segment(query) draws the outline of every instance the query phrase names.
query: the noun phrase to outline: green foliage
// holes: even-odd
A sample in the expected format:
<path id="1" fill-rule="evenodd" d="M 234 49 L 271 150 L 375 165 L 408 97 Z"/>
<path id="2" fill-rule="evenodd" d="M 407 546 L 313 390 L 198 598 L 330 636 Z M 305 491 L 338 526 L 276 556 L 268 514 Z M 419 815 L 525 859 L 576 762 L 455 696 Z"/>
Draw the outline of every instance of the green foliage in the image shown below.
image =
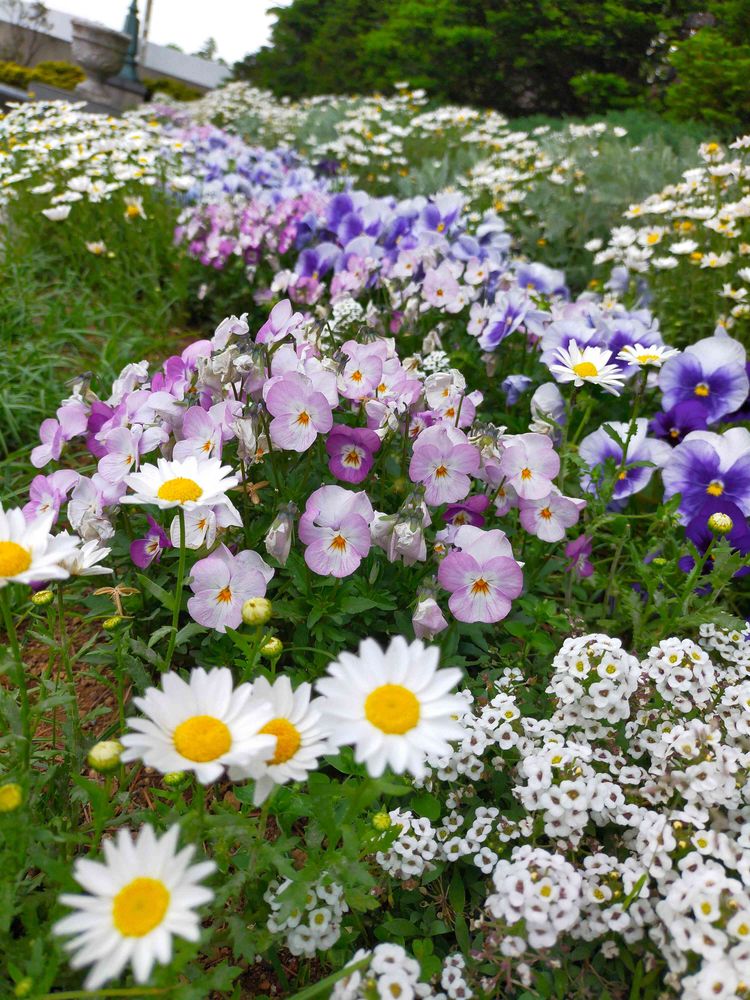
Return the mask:
<path id="1" fill-rule="evenodd" d="M 72 90 L 85 79 L 85 73 L 80 67 L 72 63 L 64 61 L 42 61 L 33 68 L 31 75 L 31 80 L 37 80 L 48 85 L 67 90 Z"/>
<path id="2" fill-rule="evenodd" d="M 167 78 L 162 77 L 158 78 L 143 78 L 143 82 L 147 89 L 147 99 L 151 100 L 156 93 L 163 93 L 178 101 L 188 102 L 196 100 L 201 97 L 201 91 L 197 88 L 183 82 Z"/>
<path id="3" fill-rule="evenodd" d="M 680 44 L 669 58 L 678 78 L 666 91 L 666 104 L 669 114 L 678 120 L 693 119 L 732 133 L 750 122 L 750 44 L 732 44 L 718 29 L 705 27 Z"/>
<path id="4" fill-rule="evenodd" d="M 235 66 L 235 75 L 292 97 L 321 93 L 352 93 L 389 88 L 402 79 L 424 89 L 437 99 L 494 107 L 511 114 L 544 110 L 548 113 L 578 113 L 631 104 L 645 88 L 649 63 L 656 62 L 671 40 L 677 38 L 687 15 L 700 8 L 696 0 L 549 0 L 541 5 L 535 0 L 366 0 L 297 0 L 278 10 L 271 46 Z"/>
<path id="5" fill-rule="evenodd" d="M 32 70 L 12 62 L 0 62 L 0 82 L 22 89 L 27 87 L 32 75 Z"/>

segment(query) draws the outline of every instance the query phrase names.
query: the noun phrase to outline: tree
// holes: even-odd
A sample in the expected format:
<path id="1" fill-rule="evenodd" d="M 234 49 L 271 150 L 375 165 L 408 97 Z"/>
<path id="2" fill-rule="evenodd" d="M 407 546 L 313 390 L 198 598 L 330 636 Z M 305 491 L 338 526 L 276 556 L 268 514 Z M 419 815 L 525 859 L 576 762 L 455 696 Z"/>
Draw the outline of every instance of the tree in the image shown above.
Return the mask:
<path id="1" fill-rule="evenodd" d="M 216 41 L 213 37 L 209 37 L 194 55 L 202 59 L 211 61 L 215 61 L 218 51 L 218 45 Z"/>
<path id="2" fill-rule="evenodd" d="M 236 66 L 236 74 L 282 94 L 297 97 L 318 93 L 353 93 L 385 89 L 401 79 L 424 88 L 437 99 L 496 107 L 507 113 L 579 113 L 637 101 L 649 82 L 649 64 L 661 61 L 669 45 L 681 36 L 686 18 L 706 5 L 699 0 L 295 0 L 287 7 L 273 9 L 272 44 Z M 722 0 L 726 5 L 742 5 L 746 0 Z"/>
<path id="3" fill-rule="evenodd" d="M 1 0 L 0 5 L 7 28 L 6 32 L 7 40 L 0 48 L 0 57 L 23 66 L 31 65 L 44 40 L 44 35 L 51 27 L 48 8 L 43 2 L 26 3 L 22 0 Z"/>

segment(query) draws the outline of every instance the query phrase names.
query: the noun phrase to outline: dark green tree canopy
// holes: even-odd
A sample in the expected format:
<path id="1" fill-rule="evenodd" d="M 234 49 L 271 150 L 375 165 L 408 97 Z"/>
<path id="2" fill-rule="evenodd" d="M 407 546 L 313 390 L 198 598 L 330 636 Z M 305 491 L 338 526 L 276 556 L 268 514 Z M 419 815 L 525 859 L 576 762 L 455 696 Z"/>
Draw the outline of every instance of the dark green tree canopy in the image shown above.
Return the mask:
<path id="1" fill-rule="evenodd" d="M 654 65 L 664 61 L 670 44 L 689 33 L 689 19 L 712 5 L 698 0 L 295 0 L 287 7 L 274 9 L 276 21 L 270 46 L 235 66 L 236 75 L 281 94 L 298 97 L 321 93 L 360 93 L 389 89 L 400 79 L 425 89 L 438 100 L 493 107 L 509 114 L 543 112 L 549 114 L 583 113 L 631 103 L 647 90 Z M 742 16 L 732 9 L 733 31 L 743 33 Z M 718 1 L 714 6 L 737 7 L 737 3 Z"/>

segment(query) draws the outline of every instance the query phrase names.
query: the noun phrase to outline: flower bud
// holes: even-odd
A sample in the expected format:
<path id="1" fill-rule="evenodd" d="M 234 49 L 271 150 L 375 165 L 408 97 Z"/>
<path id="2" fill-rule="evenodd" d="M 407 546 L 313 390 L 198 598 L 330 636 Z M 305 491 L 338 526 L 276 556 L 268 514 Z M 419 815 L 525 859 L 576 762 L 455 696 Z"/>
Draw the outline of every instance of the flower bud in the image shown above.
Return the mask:
<path id="1" fill-rule="evenodd" d="M 115 631 L 124 620 L 123 616 L 119 615 L 113 615 L 102 622 L 102 628 L 106 631 Z"/>
<path id="2" fill-rule="evenodd" d="M 272 637 L 260 649 L 261 654 L 271 659 L 276 658 L 280 655 L 283 649 L 283 643 L 276 637 Z"/>
<path id="3" fill-rule="evenodd" d="M 281 506 L 264 539 L 265 548 L 269 555 L 276 559 L 284 567 L 290 552 L 293 535 L 294 518 L 298 512 L 296 505 L 290 503 Z"/>
<path id="4" fill-rule="evenodd" d="M 110 772 L 114 770 L 119 766 L 122 752 L 124 747 L 117 739 L 97 742 L 89 751 L 87 758 L 87 762 L 92 769 L 102 774 Z"/>
<path id="5" fill-rule="evenodd" d="M 30 599 L 32 604 L 39 606 L 45 606 L 50 604 L 54 598 L 54 594 L 50 589 L 45 589 L 33 594 Z"/>
<path id="6" fill-rule="evenodd" d="M 29 996 L 33 987 L 33 981 L 31 977 L 23 977 L 16 985 L 14 991 L 14 996 L 17 998 L 24 998 Z"/>
<path id="7" fill-rule="evenodd" d="M 721 535 L 725 535 L 732 531 L 734 524 L 730 516 L 725 513 L 717 511 L 710 515 L 707 523 L 708 527 L 714 534 Z"/>
<path id="8" fill-rule="evenodd" d="M 257 626 L 266 624 L 270 619 L 272 615 L 272 604 L 266 597 L 253 597 L 244 602 L 242 608 L 242 619 L 245 624 L 252 626 Z"/>
<path id="9" fill-rule="evenodd" d="M 382 832 L 388 829 L 391 825 L 391 819 L 389 814 L 384 811 L 380 811 L 373 816 L 372 821 L 372 826 L 378 831 Z"/>
<path id="10" fill-rule="evenodd" d="M 163 783 L 169 787 L 178 788 L 185 783 L 186 777 L 185 772 L 179 771 L 165 773 L 162 777 Z"/>
<path id="11" fill-rule="evenodd" d="M 20 785 L 16 783 L 7 783 L 0 786 L 0 813 L 9 813 L 18 809 L 21 805 L 23 801 L 23 791 Z"/>

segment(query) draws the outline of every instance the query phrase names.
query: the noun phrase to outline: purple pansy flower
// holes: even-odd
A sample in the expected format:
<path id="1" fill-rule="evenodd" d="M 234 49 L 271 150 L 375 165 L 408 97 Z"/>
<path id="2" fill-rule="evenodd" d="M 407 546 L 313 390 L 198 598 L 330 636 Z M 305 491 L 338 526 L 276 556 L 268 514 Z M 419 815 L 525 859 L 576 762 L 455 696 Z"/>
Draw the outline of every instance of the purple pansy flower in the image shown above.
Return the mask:
<path id="1" fill-rule="evenodd" d="M 628 445 L 625 461 L 625 465 L 638 462 L 650 462 L 652 466 L 640 466 L 623 469 L 615 483 L 613 494 L 613 500 L 621 500 L 638 492 L 647 486 L 655 470 L 653 466 L 663 467 L 672 457 L 672 451 L 667 443 L 647 438 L 648 422 L 644 417 L 636 421 L 636 429 Z M 607 432 L 606 427 L 610 427 L 623 442 L 627 439 L 629 424 L 624 422 L 608 422 L 580 442 L 579 454 L 591 470 L 604 465 L 607 459 L 613 459 L 618 466 L 623 462 L 623 449 Z M 586 474 L 582 479 L 582 487 L 589 492 L 595 492 L 598 480 Z"/>
<path id="2" fill-rule="evenodd" d="M 157 523 L 151 515 L 147 515 L 149 529 L 145 537 L 134 540 L 130 546 L 130 556 L 133 563 L 141 569 L 145 569 L 154 561 L 160 561 L 162 550 L 173 547 L 169 537 L 162 527 Z"/>
<path id="3" fill-rule="evenodd" d="M 268 410 L 273 416 L 270 426 L 270 434 L 274 445 L 283 449 L 304 452 L 311 446 L 319 433 L 326 433 L 331 429 L 333 421 L 331 407 L 324 394 L 316 389 L 312 381 L 304 375 L 292 372 L 282 376 L 271 385 L 265 397 Z"/>
<path id="4" fill-rule="evenodd" d="M 380 448 L 381 440 L 374 431 L 364 428 L 353 428 L 343 425 L 335 425 L 326 440 L 326 449 L 330 457 L 329 462 L 330 472 L 339 479 L 354 484 L 362 482 L 367 476 L 373 464 L 374 454 Z"/>
<path id="5" fill-rule="evenodd" d="M 484 526 L 485 520 L 483 514 L 489 504 L 489 497 L 483 493 L 468 498 L 461 503 L 452 504 L 447 507 L 443 515 L 444 521 L 457 527 L 465 524 L 469 524 L 479 527 Z"/>
<path id="6" fill-rule="evenodd" d="M 659 384 L 663 394 L 663 406 L 666 411 L 679 403 L 691 400 L 699 402 L 705 409 L 709 423 L 718 421 L 721 417 L 738 409 L 746 400 L 750 386 L 746 369 L 746 353 L 742 344 L 724 334 L 718 334 L 688 346 L 682 354 L 671 358 L 664 364 L 659 373 Z"/>
<path id="7" fill-rule="evenodd" d="M 736 504 L 746 515 L 750 515 L 750 430 L 737 427 L 728 430 L 723 434 L 706 431 L 692 431 L 672 452 L 669 460 L 662 472 L 666 499 L 677 494 L 681 495 L 680 510 L 685 519 L 689 519 L 701 509 L 707 497 L 721 497 Z"/>
<path id="8" fill-rule="evenodd" d="M 727 539 L 733 549 L 743 555 L 750 555 L 750 526 L 746 517 L 737 505 L 722 498 L 709 498 L 688 523 L 685 530 L 686 535 L 701 554 L 706 552 L 710 543 L 717 537 L 709 526 L 709 520 L 713 514 L 719 513 L 728 516 L 732 523 L 731 529 L 721 536 Z M 691 555 L 685 555 L 679 559 L 679 567 L 685 572 L 690 572 L 696 563 Z M 738 577 L 750 574 L 750 565 L 740 568 L 734 575 Z M 712 566 L 710 558 L 703 569 L 704 573 L 711 572 Z"/>
<path id="9" fill-rule="evenodd" d="M 478 449 L 469 443 L 463 432 L 449 425 L 439 424 L 422 431 L 415 443 L 409 469 L 410 478 L 414 482 L 421 482 L 425 487 L 425 501 L 432 506 L 464 500 L 471 487 L 470 475 L 476 474 L 479 468 L 480 456 Z"/>
<path id="10" fill-rule="evenodd" d="M 707 429 L 706 411 L 702 404 L 692 399 L 678 404 L 666 412 L 662 411 L 656 413 L 650 422 L 649 429 L 654 436 L 667 441 L 673 445 L 679 444 L 689 432 L 696 430 L 703 430 Z"/>
<path id="11" fill-rule="evenodd" d="M 30 485 L 29 494 L 30 499 L 23 509 L 25 518 L 30 521 L 49 512 L 53 513 L 53 521 L 57 520 L 61 506 L 67 498 L 68 494 L 75 486 L 79 479 L 79 474 L 72 470 L 58 470 L 47 476 L 41 475 L 35 476 Z"/>
<path id="12" fill-rule="evenodd" d="M 592 552 L 592 539 L 584 534 L 569 542 L 565 547 L 565 555 L 571 560 L 565 567 L 566 572 L 575 572 L 580 578 L 588 578 L 593 574 L 594 568 L 589 558 Z"/>

